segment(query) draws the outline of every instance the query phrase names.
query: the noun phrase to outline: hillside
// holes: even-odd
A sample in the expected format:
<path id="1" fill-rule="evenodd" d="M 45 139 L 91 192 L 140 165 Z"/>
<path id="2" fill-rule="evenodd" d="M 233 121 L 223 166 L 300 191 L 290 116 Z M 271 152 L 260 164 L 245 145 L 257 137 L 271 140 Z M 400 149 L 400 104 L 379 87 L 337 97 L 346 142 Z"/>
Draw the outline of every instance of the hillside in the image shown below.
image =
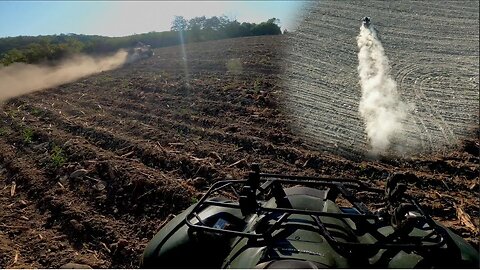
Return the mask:
<path id="1" fill-rule="evenodd" d="M 282 53 L 288 44 L 284 36 L 263 36 L 213 41 L 156 49 L 154 57 L 109 72 L 105 72 L 65 85 L 12 100 L 2 107 L 0 146 L 0 207 L 5 210 L 0 212 L 0 267 L 58 267 L 69 262 L 84 263 L 96 268 L 138 267 L 138 260 L 147 241 L 171 218 L 200 197 L 210 184 L 221 179 L 245 177 L 251 163 L 260 163 L 263 171 L 303 175 L 327 175 L 355 177 L 381 187 L 389 173 L 400 171 L 414 173 L 420 180 L 410 184 L 410 191 L 434 217 L 474 244 L 478 244 L 478 235 L 460 222 L 456 209 L 462 209 L 471 216 L 475 225 L 479 227 L 478 180 L 479 167 L 478 142 L 474 137 L 464 141 L 463 148 L 406 160 L 364 161 L 327 153 L 306 144 L 302 136 L 291 131 L 292 117 L 284 112 L 281 99 L 288 92 L 283 81 Z"/>

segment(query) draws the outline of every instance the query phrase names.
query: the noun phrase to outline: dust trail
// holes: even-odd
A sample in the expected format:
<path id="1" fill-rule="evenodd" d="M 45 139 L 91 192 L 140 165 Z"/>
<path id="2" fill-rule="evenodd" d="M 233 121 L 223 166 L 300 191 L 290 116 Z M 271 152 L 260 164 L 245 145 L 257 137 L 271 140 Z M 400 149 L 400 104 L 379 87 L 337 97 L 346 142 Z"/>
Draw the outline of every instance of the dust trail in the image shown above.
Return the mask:
<path id="1" fill-rule="evenodd" d="M 93 57 L 82 55 L 78 55 L 63 61 L 55 66 L 36 65 L 20 63 L 16 63 L 0 69 L 0 102 L 14 97 L 67 83 L 92 74 L 117 68 L 124 64 L 127 58 L 127 52 L 122 50 L 111 56 L 99 57 Z"/>
<path id="2" fill-rule="evenodd" d="M 359 112 L 365 123 L 365 128 L 371 148 L 371 152 L 374 156 L 385 154 L 391 150 L 395 150 L 392 146 L 397 139 L 401 139 L 404 133 L 402 122 L 407 116 L 407 105 L 401 101 L 397 89 L 397 85 L 390 73 L 390 68 L 387 56 L 385 55 L 383 47 L 378 37 L 373 25 L 366 27 L 362 24 L 357 40 L 359 51 L 358 56 L 359 64 L 358 69 L 362 94 L 359 106 Z"/>

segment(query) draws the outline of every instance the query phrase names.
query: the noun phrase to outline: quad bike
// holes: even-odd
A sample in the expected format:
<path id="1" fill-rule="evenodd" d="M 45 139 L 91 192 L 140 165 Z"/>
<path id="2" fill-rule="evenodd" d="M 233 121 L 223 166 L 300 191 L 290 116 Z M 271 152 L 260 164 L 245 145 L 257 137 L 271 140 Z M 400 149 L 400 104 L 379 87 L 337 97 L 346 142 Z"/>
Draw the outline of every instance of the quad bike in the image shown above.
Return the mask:
<path id="1" fill-rule="evenodd" d="M 362 25 L 367 28 L 370 26 L 371 22 L 371 18 L 369 17 L 363 17 L 362 20 Z"/>
<path id="2" fill-rule="evenodd" d="M 385 191 L 368 185 L 358 180 L 292 176 L 260 173 L 258 165 L 254 165 L 246 180 L 226 180 L 215 183 L 199 201 L 177 216 L 163 227 L 148 244 L 141 259 L 141 266 L 147 268 L 376 268 L 476 268 L 480 266 L 478 252 L 460 237 L 430 218 L 413 198 L 405 194 L 406 185 L 402 183 L 404 175 L 395 174 L 388 178 Z M 361 200 L 365 198 L 379 207 L 373 212 Z"/>
<path id="3" fill-rule="evenodd" d="M 153 56 L 154 54 L 153 50 L 152 50 L 150 45 L 146 45 L 141 42 L 137 42 L 136 46 L 128 50 L 127 61 L 127 63 L 131 63 L 136 61 L 139 60 L 148 58 Z"/>

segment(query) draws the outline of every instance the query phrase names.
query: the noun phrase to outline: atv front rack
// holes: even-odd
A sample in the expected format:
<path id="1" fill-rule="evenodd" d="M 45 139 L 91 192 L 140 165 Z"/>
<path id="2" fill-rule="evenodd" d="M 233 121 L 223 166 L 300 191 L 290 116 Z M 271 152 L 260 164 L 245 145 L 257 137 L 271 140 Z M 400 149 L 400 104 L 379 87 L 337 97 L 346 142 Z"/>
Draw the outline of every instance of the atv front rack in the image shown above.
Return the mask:
<path id="1" fill-rule="evenodd" d="M 392 226 L 392 214 L 373 212 L 351 192 L 369 192 L 375 194 L 384 199 L 386 205 L 393 204 L 388 199 L 384 190 L 366 185 L 365 183 L 354 179 L 296 176 L 261 173 L 255 164 L 247 179 L 239 180 L 228 180 L 216 182 L 198 202 L 186 216 L 185 222 L 193 231 L 207 232 L 237 237 L 245 237 L 252 241 L 269 241 L 272 237 L 272 233 L 279 229 L 292 214 L 297 214 L 309 216 L 315 221 L 317 230 L 335 250 L 344 255 L 352 254 L 356 251 L 366 252 L 370 254 L 382 249 L 413 251 L 430 254 L 433 249 L 437 249 L 452 241 L 447 232 L 439 226 L 425 213 L 414 199 L 406 195 L 402 195 L 401 202 L 406 203 L 410 206 L 409 210 L 418 213 L 422 223 L 418 228 L 431 232 L 422 237 L 414 237 L 408 236 L 409 227 L 420 225 L 414 222 L 407 226 L 404 224 L 388 235 L 384 235 L 378 232 L 381 227 Z M 265 207 L 266 198 L 275 198 L 279 201 L 284 195 L 282 186 L 292 186 L 295 185 L 328 188 L 329 197 L 324 198 L 334 200 L 339 194 L 353 206 L 340 213 L 334 213 L 284 207 Z M 237 229 L 222 228 L 206 224 L 199 215 L 201 210 L 209 206 L 214 206 L 240 210 L 246 220 L 253 215 L 274 215 L 278 217 L 272 225 L 261 233 L 243 228 Z M 371 243 L 361 243 L 357 241 L 341 241 L 337 239 L 328 224 L 322 222 L 322 217 L 330 217 L 340 219 L 349 219 L 355 223 L 358 228 L 351 230 L 355 233 L 361 234 L 367 232 L 377 240 Z M 223 193 L 228 194 L 235 194 L 239 200 L 226 202 L 215 200 L 213 194 Z"/>

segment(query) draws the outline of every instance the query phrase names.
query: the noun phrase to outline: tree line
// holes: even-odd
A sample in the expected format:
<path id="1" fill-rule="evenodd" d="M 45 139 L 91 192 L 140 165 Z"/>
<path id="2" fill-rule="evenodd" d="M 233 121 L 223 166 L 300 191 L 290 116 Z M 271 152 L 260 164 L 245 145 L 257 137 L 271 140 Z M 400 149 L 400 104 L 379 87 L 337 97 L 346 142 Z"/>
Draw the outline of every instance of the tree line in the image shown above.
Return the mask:
<path id="1" fill-rule="evenodd" d="M 45 62 L 59 60 L 67 56 L 78 53 L 94 54 L 103 54 L 113 52 L 123 48 L 130 48 L 141 42 L 155 48 L 177 45 L 181 43 L 187 43 L 238 37 L 281 34 L 278 19 L 272 18 L 264 22 L 258 23 L 239 22 L 223 16 L 219 17 L 215 16 L 208 18 L 204 16 L 188 20 L 181 16 L 176 16 L 172 22 L 170 31 L 144 33 L 121 37 L 110 37 L 94 35 L 67 34 L 40 36 L 24 36 L 0 38 L 0 63 L 5 66 L 16 62 L 33 63 Z"/>

